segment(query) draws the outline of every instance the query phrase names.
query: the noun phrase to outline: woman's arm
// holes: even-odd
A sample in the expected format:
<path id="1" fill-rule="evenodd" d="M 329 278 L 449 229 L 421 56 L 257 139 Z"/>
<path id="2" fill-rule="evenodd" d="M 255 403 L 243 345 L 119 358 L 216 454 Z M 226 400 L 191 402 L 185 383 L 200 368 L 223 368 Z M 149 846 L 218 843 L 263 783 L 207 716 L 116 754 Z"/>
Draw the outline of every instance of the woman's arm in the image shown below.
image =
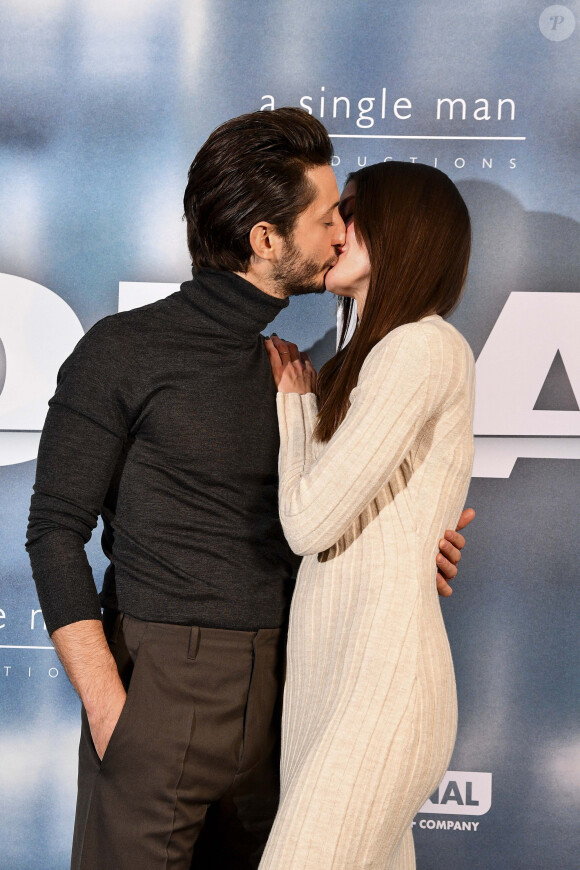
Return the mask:
<path id="1" fill-rule="evenodd" d="M 300 352 L 295 344 L 282 340 L 274 332 L 271 337 L 265 339 L 265 344 L 270 360 L 273 375 L 276 386 L 280 392 L 302 394 L 304 399 L 299 427 L 304 434 L 303 443 L 303 470 L 308 469 L 320 451 L 321 445 L 312 438 L 316 424 L 318 412 L 318 404 L 316 396 L 316 385 L 317 375 L 307 352 Z"/>
<path id="2" fill-rule="evenodd" d="M 302 555 L 321 552 L 334 544 L 386 484 L 411 448 L 424 423 L 444 405 L 454 387 L 453 374 L 457 377 L 458 367 L 465 373 L 465 362 L 456 358 L 466 355 L 460 338 L 432 323 L 419 323 L 402 326 L 378 343 L 363 365 L 357 386 L 350 394 L 351 405 L 344 421 L 310 466 L 306 467 L 306 444 L 311 435 L 313 394 L 277 393 L 281 445 L 279 468 L 280 476 L 280 516 L 286 536 L 293 550 Z"/>

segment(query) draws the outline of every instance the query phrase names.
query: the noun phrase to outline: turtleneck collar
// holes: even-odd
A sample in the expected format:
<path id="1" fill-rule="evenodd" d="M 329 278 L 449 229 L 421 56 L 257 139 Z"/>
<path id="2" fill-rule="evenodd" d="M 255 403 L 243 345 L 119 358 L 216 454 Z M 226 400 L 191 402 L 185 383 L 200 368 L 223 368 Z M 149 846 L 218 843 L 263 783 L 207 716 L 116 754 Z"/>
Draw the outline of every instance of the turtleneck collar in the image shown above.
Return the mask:
<path id="1" fill-rule="evenodd" d="M 260 290 L 254 285 L 232 272 L 209 269 L 205 269 L 194 275 L 193 279 L 181 285 L 181 289 L 186 299 L 207 317 L 222 327 L 242 337 L 257 336 L 289 303 L 289 299 L 279 299 Z"/>

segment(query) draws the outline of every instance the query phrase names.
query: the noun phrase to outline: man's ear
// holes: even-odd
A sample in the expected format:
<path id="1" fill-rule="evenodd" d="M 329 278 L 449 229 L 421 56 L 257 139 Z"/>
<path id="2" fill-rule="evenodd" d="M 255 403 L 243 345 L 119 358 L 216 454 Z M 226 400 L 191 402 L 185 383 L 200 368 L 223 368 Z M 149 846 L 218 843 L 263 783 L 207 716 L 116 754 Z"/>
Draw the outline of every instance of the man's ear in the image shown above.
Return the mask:
<path id="1" fill-rule="evenodd" d="M 262 260 L 274 263 L 279 260 L 283 250 L 284 242 L 282 238 L 275 230 L 274 225 L 264 221 L 254 225 L 250 231 L 249 236 L 250 243 L 254 256 Z"/>

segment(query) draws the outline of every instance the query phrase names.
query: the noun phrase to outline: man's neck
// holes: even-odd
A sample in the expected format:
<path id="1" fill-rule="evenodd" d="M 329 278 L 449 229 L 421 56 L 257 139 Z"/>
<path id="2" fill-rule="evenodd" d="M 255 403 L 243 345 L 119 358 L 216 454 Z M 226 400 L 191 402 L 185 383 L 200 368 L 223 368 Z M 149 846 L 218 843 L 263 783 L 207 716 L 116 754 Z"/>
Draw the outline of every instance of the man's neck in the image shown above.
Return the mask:
<path id="1" fill-rule="evenodd" d="M 254 285 L 261 291 L 270 296 L 285 300 L 286 296 L 280 288 L 278 284 L 260 271 L 250 266 L 247 272 L 235 272 L 235 274 Z"/>

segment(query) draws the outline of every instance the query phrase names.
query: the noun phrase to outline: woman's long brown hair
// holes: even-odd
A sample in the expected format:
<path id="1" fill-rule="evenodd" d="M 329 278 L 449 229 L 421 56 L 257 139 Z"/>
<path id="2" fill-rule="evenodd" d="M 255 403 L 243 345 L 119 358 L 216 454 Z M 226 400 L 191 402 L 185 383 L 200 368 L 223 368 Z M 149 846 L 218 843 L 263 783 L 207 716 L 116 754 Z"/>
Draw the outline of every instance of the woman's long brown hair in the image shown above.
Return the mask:
<path id="1" fill-rule="evenodd" d="M 443 172 L 423 164 L 391 161 L 366 167 L 348 176 L 356 185 L 354 205 L 354 229 L 358 241 L 364 243 L 370 259 L 370 283 L 363 311 L 350 342 L 344 344 L 355 305 L 351 298 L 341 297 L 343 324 L 338 353 L 322 367 L 318 379 L 319 414 L 313 437 L 320 441 L 328 441 L 343 420 L 350 404 L 349 394 L 356 385 L 363 362 L 374 346 L 388 333 L 400 325 L 417 321 L 429 314 L 448 315 L 457 306 L 466 276 L 471 244 L 471 228 L 468 210 L 456 186 Z"/>

